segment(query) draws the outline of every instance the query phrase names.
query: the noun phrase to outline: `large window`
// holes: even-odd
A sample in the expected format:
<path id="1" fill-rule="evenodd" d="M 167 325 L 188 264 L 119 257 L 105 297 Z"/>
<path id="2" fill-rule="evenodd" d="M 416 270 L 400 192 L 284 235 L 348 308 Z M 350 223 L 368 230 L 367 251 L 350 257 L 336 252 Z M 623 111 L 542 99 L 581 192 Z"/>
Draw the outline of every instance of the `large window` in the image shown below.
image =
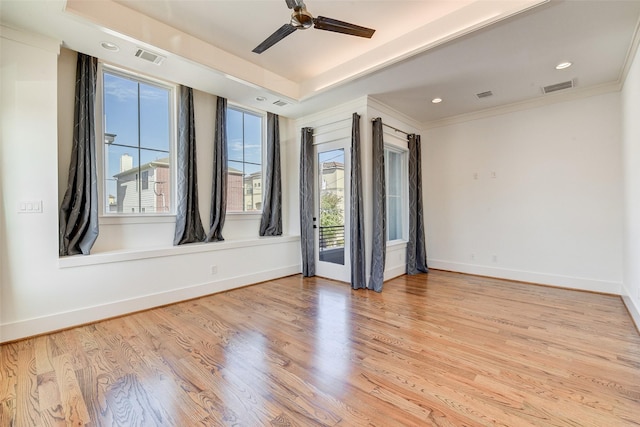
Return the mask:
<path id="1" fill-rule="evenodd" d="M 234 107 L 227 107 L 227 113 L 228 181 L 227 212 L 261 212 L 263 199 L 262 188 L 262 173 L 263 125 L 263 116 L 258 114 Z"/>
<path id="2" fill-rule="evenodd" d="M 174 112 L 174 87 L 121 72 L 103 66 L 102 73 L 103 152 L 103 169 L 102 174 L 104 193 L 104 212 L 108 214 L 167 214 L 173 212 L 172 158 L 175 135 L 173 122 Z"/>
<path id="3" fill-rule="evenodd" d="M 389 147 L 385 147 L 385 175 L 386 189 L 387 241 L 406 240 L 405 231 L 407 205 L 408 200 L 407 191 L 407 161 L 406 152 Z"/>

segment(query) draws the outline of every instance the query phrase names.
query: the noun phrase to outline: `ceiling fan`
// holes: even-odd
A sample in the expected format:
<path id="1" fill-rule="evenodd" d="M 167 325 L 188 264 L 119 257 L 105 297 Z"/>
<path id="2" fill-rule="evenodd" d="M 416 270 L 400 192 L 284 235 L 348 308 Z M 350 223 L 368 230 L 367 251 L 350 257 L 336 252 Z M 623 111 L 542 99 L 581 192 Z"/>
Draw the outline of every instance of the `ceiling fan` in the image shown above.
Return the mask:
<path id="1" fill-rule="evenodd" d="M 293 9 L 290 22 L 282 26 L 255 48 L 252 52 L 260 54 L 298 29 L 307 29 L 313 26 L 317 29 L 341 33 L 360 37 L 371 38 L 375 30 L 330 18 L 319 16 L 314 18 L 307 10 L 303 0 L 285 0 L 289 9 Z"/>

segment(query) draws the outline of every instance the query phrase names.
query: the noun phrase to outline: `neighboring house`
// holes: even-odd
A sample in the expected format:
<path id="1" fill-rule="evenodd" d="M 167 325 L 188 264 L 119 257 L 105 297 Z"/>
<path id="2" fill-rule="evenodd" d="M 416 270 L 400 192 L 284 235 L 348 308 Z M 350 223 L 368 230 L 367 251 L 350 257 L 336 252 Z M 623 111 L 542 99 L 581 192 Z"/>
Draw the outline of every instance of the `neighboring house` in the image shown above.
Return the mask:
<path id="1" fill-rule="evenodd" d="M 127 213 L 143 212 L 148 213 L 163 213 L 170 212 L 170 179 L 169 158 L 163 158 L 146 163 L 137 168 L 131 168 L 130 156 L 124 155 L 121 159 L 121 169 L 126 169 L 113 176 L 117 183 L 116 212 Z"/>
<path id="2" fill-rule="evenodd" d="M 261 210 L 262 206 L 262 172 L 255 172 L 257 173 L 250 174 L 244 177 L 244 201 L 245 211 L 250 211 Z"/>
<path id="3" fill-rule="evenodd" d="M 236 211 L 243 212 L 243 184 L 242 171 L 229 167 L 228 170 L 227 187 L 228 191 L 227 196 L 227 211 Z"/>
<path id="4" fill-rule="evenodd" d="M 325 162 L 321 164 L 323 186 L 322 190 L 328 190 L 338 192 L 342 197 L 344 194 L 344 164 L 340 162 L 331 161 L 329 162 Z"/>

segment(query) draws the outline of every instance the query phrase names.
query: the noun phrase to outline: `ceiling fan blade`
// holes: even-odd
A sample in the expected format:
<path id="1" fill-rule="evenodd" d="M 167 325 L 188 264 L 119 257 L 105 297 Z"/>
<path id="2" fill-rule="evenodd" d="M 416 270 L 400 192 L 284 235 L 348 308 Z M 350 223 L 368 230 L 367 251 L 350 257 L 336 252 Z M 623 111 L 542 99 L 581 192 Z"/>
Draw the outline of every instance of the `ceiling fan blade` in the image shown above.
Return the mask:
<path id="1" fill-rule="evenodd" d="M 314 28 L 335 32 L 356 36 L 368 38 L 371 38 L 375 31 L 376 30 L 372 29 L 341 21 L 335 19 L 319 16 L 314 19 Z"/>
<path id="2" fill-rule="evenodd" d="M 294 9 L 297 7 L 305 7 L 303 0 L 285 0 L 288 8 L 290 9 Z"/>
<path id="3" fill-rule="evenodd" d="M 255 48 L 251 51 L 260 54 L 295 31 L 296 31 L 296 28 L 290 24 L 285 24 L 277 30 Z"/>

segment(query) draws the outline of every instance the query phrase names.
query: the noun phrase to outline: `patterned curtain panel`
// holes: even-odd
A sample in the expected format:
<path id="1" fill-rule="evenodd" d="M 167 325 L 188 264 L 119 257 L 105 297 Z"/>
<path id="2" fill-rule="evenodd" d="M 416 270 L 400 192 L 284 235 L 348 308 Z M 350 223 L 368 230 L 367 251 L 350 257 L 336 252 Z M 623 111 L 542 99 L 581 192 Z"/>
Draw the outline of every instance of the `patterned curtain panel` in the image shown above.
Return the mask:
<path id="1" fill-rule="evenodd" d="M 177 171 L 177 189 L 176 224 L 173 245 L 179 245 L 204 241 L 206 236 L 203 228 L 199 211 L 197 183 L 196 144 L 196 139 L 194 122 L 193 91 L 191 87 L 180 86 L 179 93 L 178 130 Z"/>
<path id="2" fill-rule="evenodd" d="M 227 178 L 228 168 L 226 124 L 227 106 L 227 99 L 219 96 L 217 100 L 214 143 L 213 175 L 212 182 L 211 207 L 210 216 L 210 229 L 206 239 L 207 242 L 224 241 L 222 234 L 226 215 L 227 191 Z"/>
<path id="3" fill-rule="evenodd" d="M 363 209 L 362 182 L 360 144 L 360 116 L 354 112 L 352 120 L 351 160 L 350 227 L 350 247 L 351 269 L 351 285 L 353 289 L 357 289 L 366 288 L 366 268 L 364 255 L 364 226 Z"/>
<path id="4" fill-rule="evenodd" d="M 383 126 L 381 118 L 376 118 L 373 122 L 373 145 L 372 149 L 373 161 L 373 229 L 371 274 L 368 287 L 377 292 L 381 292 L 383 287 L 385 263 L 386 251 L 386 204 L 385 169 L 384 155 Z"/>
<path id="5" fill-rule="evenodd" d="M 267 147 L 266 170 L 264 189 L 265 193 L 263 209 L 259 232 L 259 236 L 278 236 L 282 235 L 282 202 L 281 179 L 280 149 L 279 126 L 279 116 L 272 113 L 267 113 Z"/>
<path id="6" fill-rule="evenodd" d="M 59 256 L 82 254 L 88 255 L 98 236 L 99 229 L 98 222 L 98 201 L 95 144 L 95 119 L 94 112 L 97 75 L 97 59 L 78 52 L 77 61 L 73 143 L 67 188 L 60 208 L 59 237 Z"/>
<path id="7" fill-rule="evenodd" d="M 426 258 L 425 239 L 423 215 L 421 168 L 421 156 L 420 135 L 413 134 L 408 136 L 409 160 L 409 232 L 406 258 L 407 262 L 406 267 L 406 273 L 410 275 L 417 274 L 420 272 L 428 272 Z"/>
<path id="8" fill-rule="evenodd" d="M 314 200 L 314 179 L 313 128 L 303 128 L 301 132 L 300 177 L 300 216 L 301 238 L 302 273 L 304 277 L 315 276 L 315 248 L 313 222 Z"/>

